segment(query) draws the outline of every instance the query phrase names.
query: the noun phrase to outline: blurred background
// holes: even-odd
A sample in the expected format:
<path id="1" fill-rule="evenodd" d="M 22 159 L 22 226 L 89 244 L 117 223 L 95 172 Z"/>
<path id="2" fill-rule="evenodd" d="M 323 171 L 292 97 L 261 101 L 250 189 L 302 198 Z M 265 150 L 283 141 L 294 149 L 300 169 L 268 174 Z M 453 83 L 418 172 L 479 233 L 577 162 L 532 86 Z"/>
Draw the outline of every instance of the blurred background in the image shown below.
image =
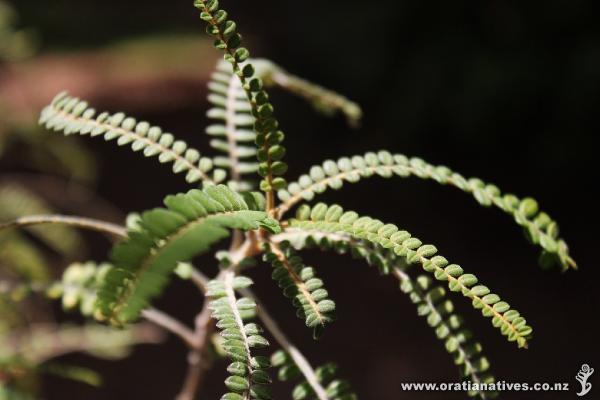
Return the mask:
<path id="1" fill-rule="evenodd" d="M 595 230 L 597 197 L 592 190 L 597 181 L 595 137 L 599 129 L 600 83 L 600 5 L 592 0 L 506 1 L 422 1 L 410 0 L 299 2 L 258 0 L 223 4 L 238 24 L 254 56 L 271 59 L 293 73 L 343 93 L 363 106 L 365 117 L 359 130 L 348 129 L 342 118 L 322 119 L 303 101 L 280 91 L 272 94 L 287 140 L 290 179 L 325 159 L 383 149 L 423 158 L 430 163 L 447 165 L 467 176 L 477 176 L 519 196 L 533 196 L 558 223 L 581 270 L 564 274 L 537 267 L 537 249 L 529 245 L 511 219 L 499 211 L 479 207 L 469 196 L 447 187 L 414 179 L 370 180 L 321 196 L 323 202 L 343 202 L 345 208 L 398 224 L 428 242 L 435 243 L 444 255 L 476 274 L 528 317 L 535 334 L 529 350 L 517 350 L 459 296 L 454 301 L 478 336 L 498 380 L 522 382 L 567 382 L 579 389 L 574 377 L 583 362 L 599 369 L 597 266 L 591 251 L 599 243 Z M 0 164 L 0 188 L 39 194 L 45 208 L 120 222 L 126 213 L 158 206 L 165 195 L 189 188 L 185 181 L 157 163 L 101 140 L 66 138 L 35 127 L 38 114 L 57 92 L 65 89 L 104 110 L 123 111 L 161 126 L 205 153 L 211 153 L 203 130 L 207 123 L 206 83 L 219 56 L 205 37 L 203 25 L 190 1 L 80 1 L 3 0 L 14 12 L 0 10 Z M 338 319 L 317 344 L 262 268 L 251 271 L 258 292 L 293 340 L 300 345 L 314 364 L 336 360 L 362 399 L 461 399 L 463 394 L 401 392 L 400 381 L 455 382 L 459 377 L 451 358 L 392 278 L 379 278 L 376 270 L 348 257 L 335 257 L 314 251 L 305 255 L 318 269 L 338 305 Z M 137 346 L 130 358 L 114 363 L 77 355 L 64 356 L 66 362 L 83 364 L 103 374 L 104 383 L 99 389 L 50 377 L 41 382 L 46 399 L 168 399 L 178 392 L 185 370 L 186 348 L 172 337 L 163 346 Z M 176 280 L 156 305 L 191 324 L 202 302 L 191 285 Z M 93 234 L 79 234 L 88 246 L 54 250 L 72 260 L 105 260 L 110 245 Z M 224 362 L 209 373 L 199 398 L 215 399 L 223 392 Z M 574 393 L 505 393 L 501 399 L 576 398 Z M 209 256 L 197 263 L 207 274 L 216 271 Z M 64 256 L 45 261 L 58 276 Z M 289 398 L 287 385 L 278 385 L 277 398 Z M 600 390 L 598 374 L 590 377 L 595 391 Z"/>

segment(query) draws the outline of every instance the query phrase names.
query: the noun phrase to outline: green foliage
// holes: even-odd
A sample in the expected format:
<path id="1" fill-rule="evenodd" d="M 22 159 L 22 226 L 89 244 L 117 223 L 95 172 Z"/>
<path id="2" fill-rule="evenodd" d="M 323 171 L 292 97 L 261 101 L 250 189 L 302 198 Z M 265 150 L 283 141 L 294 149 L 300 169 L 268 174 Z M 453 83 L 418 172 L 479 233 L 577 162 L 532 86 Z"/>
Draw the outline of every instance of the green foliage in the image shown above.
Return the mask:
<path id="1" fill-rule="evenodd" d="M 184 194 L 169 196 L 165 199 L 166 208 L 159 208 L 143 213 L 140 222 L 141 230 L 131 230 L 126 240 L 115 247 L 112 254 L 114 268 L 108 273 L 104 284 L 99 290 L 98 306 L 103 318 L 109 319 L 112 323 L 120 324 L 135 320 L 151 299 L 159 295 L 163 290 L 178 262 L 185 262 L 197 255 L 206 251 L 214 243 L 228 236 L 228 229 L 250 230 L 262 228 L 275 232 L 278 228 L 277 222 L 270 219 L 264 211 L 250 211 L 248 205 L 242 197 L 223 185 L 209 186 L 202 191 L 194 189 Z"/>
<path id="2" fill-rule="evenodd" d="M 208 24 L 207 33 L 215 38 L 215 47 L 225 52 L 224 59 L 231 64 L 234 74 L 239 78 L 241 86 L 245 92 L 255 119 L 254 124 L 254 130 L 256 134 L 255 142 L 258 147 L 257 156 L 259 162 L 258 173 L 264 178 L 260 185 L 261 190 L 270 193 L 286 186 L 286 181 L 281 177 L 287 170 L 287 165 L 281 160 L 285 153 L 285 149 L 281 144 L 285 136 L 279 129 L 279 124 L 274 115 L 274 106 L 270 103 L 268 93 L 264 90 L 262 80 L 256 76 L 255 68 L 248 61 L 250 54 L 246 48 L 241 47 L 242 37 L 237 31 L 237 24 L 228 18 L 228 13 L 220 8 L 218 0 L 195 0 L 194 4 L 201 12 L 200 18 Z"/>
<path id="3" fill-rule="evenodd" d="M 326 388 L 326 395 L 331 400 L 356 400 L 357 396 L 352 391 L 350 385 L 347 381 L 335 378 L 338 369 L 336 365 L 332 363 L 328 363 L 316 369 L 315 374 L 318 382 Z M 301 371 L 290 356 L 285 351 L 279 350 L 271 356 L 271 364 L 278 369 L 278 378 L 282 381 L 296 380 L 301 377 Z M 303 380 L 295 386 L 292 392 L 292 400 L 314 400 L 318 399 L 312 387 L 306 380 Z"/>
<path id="4" fill-rule="evenodd" d="M 428 325 L 433 328 L 438 339 L 443 340 L 447 351 L 453 356 L 455 364 L 459 366 L 461 377 L 473 383 L 492 383 L 496 380 L 489 372 L 489 363 L 486 357 L 482 355 L 482 346 L 473 340 L 473 335 L 470 330 L 464 328 L 464 323 L 461 317 L 454 313 L 454 305 L 446 296 L 446 292 L 444 288 L 433 283 L 432 279 L 425 275 L 421 275 L 414 280 L 400 269 L 396 269 L 395 273 L 401 281 L 400 287 L 403 292 L 408 294 L 413 303 L 417 306 L 418 314 L 426 318 Z M 468 392 L 470 396 L 477 396 L 482 399 L 496 398 L 496 393 L 481 391 Z"/>
<path id="5" fill-rule="evenodd" d="M 292 245 L 294 249 L 299 250 L 318 248 L 322 250 L 332 250 L 339 254 L 349 254 L 356 259 L 364 259 L 368 264 L 377 268 L 382 275 L 387 275 L 396 267 L 400 265 L 404 266 L 406 264 L 401 259 L 388 249 L 384 249 L 368 241 L 357 239 L 345 234 L 334 233 L 314 230 L 306 231 L 298 228 L 288 227 L 280 234 L 274 236 L 270 239 L 277 243 L 283 241 L 287 241 Z"/>
<path id="6" fill-rule="evenodd" d="M 445 167 L 386 151 L 326 161 L 288 185 L 282 176 L 286 173 L 284 138 L 265 87 L 280 87 L 307 100 L 318 110 L 328 115 L 343 114 L 353 127 L 363 116 L 359 106 L 341 95 L 297 77 L 268 60 L 251 59 L 236 26 L 216 0 L 194 0 L 216 48 L 223 51 L 225 60 L 219 63 L 209 85 L 210 123 L 205 132 L 212 137 L 210 145 L 222 154 L 216 157 L 201 156 L 199 152 L 161 129 L 122 114 L 98 114 L 86 102 L 62 92 L 42 112 L 40 123 L 50 129 L 68 134 L 100 136 L 170 164 L 174 173 L 185 173 L 187 183 L 201 183 L 204 188 L 166 197 L 164 207 L 128 216 L 126 233 L 120 226 L 74 217 L 46 218 L 44 223 L 83 225 L 124 239 L 113 248 L 110 264 L 78 263 L 68 266 L 59 282 L 23 282 L 0 281 L 0 313 L 8 322 L 0 322 L 0 333 L 19 325 L 18 309 L 11 303 L 35 292 L 61 300 L 64 307 L 120 327 L 135 320 L 141 315 L 183 337 L 193 356 L 203 356 L 211 333 L 210 316 L 220 331 L 222 348 L 231 361 L 223 400 L 271 399 L 268 358 L 253 353 L 268 344 L 258 324 L 250 321 L 257 315 L 284 350 L 271 357 L 282 381 L 303 377 L 292 393 L 293 399 L 346 400 L 357 399 L 347 382 L 335 378 L 336 368 L 330 363 L 314 370 L 263 308 L 257 309 L 257 297 L 247 289 L 253 282 L 239 273 L 253 266 L 257 255 L 273 265 L 272 276 L 317 338 L 334 318 L 335 305 L 312 267 L 306 266 L 296 251 L 315 246 L 360 258 L 377 267 L 382 275 L 393 274 L 452 356 L 464 379 L 479 382 L 494 382 L 480 345 L 457 314 L 445 288 L 435 285 L 433 280 L 446 281 L 451 292 L 460 292 L 510 340 L 525 348 L 532 331 L 521 314 L 456 264 L 451 264 L 432 247 L 394 225 L 321 203 L 298 207 L 296 218 L 281 222 L 285 213 L 300 202 L 313 200 L 317 194 L 371 177 L 416 177 L 455 187 L 472 195 L 481 206 L 496 207 L 513 217 L 533 243 L 542 247 L 542 265 L 559 264 L 564 269 L 576 266 L 559 234 L 556 222 L 538 208 L 536 200 L 501 193 L 499 189 L 476 178 L 467 179 Z M 143 310 L 163 292 L 173 273 L 196 284 L 209 299 L 196 320 L 196 331 L 157 310 Z M 0 262 L 7 264 L 19 258 L 27 264 L 41 264 L 25 237 L 9 231 L 0 233 Z M 42 205 L 33 203 L 23 195 L 0 189 L 0 219 L 11 219 L 29 213 L 47 213 Z M 220 273 L 211 281 L 189 263 L 229 234 L 233 230 L 230 248 L 216 252 Z M 69 244 L 69 229 L 50 235 L 22 219 L 1 227 L 24 226 L 49 246 L 66 256 L 79 245 Z M 0 340 L 0 359 L 8 354 L 13 359 L 40 362 L 56 355 L 19 353 Z M 56 338 L 55 332 L 20 338 L 44 345 Z M 13 267 L 32 281 L 42 279 L 37 268 Z M 411 278 L 410 264 L 419 264 L 429 274 Z M 253 192 L 252 173 L 262 177 L 259 187 L 267 196 Z M 110 338 L 93 337 L 94 343 L 114 343 Z M 489 399 L 494 394 L 482 392 L 470 394 Z M 79 350 L 93 351 L 95 347 L 86 342 Z M 7 242 L 16 243 L 11 253 L 4 248 Z M 275 190 L 282 204 L 275 205 Z M 67 336 L 60 343 L 71 343 Z"/>
<path id="7" fill-rule="evenodd" d="M 367 240 L 384 248 L 393 249 L 394 253 L 406 259 L 408 263 L 420 263 L 424 270 L 434 275 L 437 280 L 447 281 L 451 291 L 460 292 L 466 297 L 472 300 L 473 307 L 480 310 L 484 316 L 492 318 L 492 323 L 511 341 L 516 341 L 519 347 L 527 347 L 527 339 L 531 336 L 532 328 L 526 325 L 526 320 L 507 303 L 485 286 L 478 283 L 478 279 L 473 274 L 465 274 L 463 268 L 455 264 L 450 264 L 444 257 L 436 255 L 437 251 L 434 245 L 423 244 L 420 240 L 411 236 L 411 234 L 391 224 L 385 224 L 378 220 L 367 217 L 360 217 L 354 211 L 344 212 L 340 206 L 334 205 L 330 207 L 320 203 L 311 208 L 305 205 L 299 208 L 296 219 L 290 221 L 290 226 L 306 230 L 316 230 L 337 233 L 345 233 L 359 239 Z"/>
<path id="8" fill-rule="evenodd" d="M 267 385 L 271 383 L 271 379 L 266 371 L 271 365 L 265 356 L 255 356 L 251 353 L 252 349 L 263 348 L 269 345 L 268 340 L 261 336 L 262 328 L 255 323 L 247 323 L 256 316 L 256 303 L 248 297 L 236 298 L 235 291 L 249 287 L 253 283 L 248 277 L 236 276 L 232 271 L 224 274 L 223 279 L 209 282 L 206 295 L 211 298 L 210 308 L 220 330 L 223 341 L 222 345 L 232 362 L 227 369 L 230 375 L 225 381 L 225 385 L 230 392 L 221 397 L 222 400 L 241 400 L 245 399 L 268 400 L 272 398 Z"/>
<path id="9" fill-rule="evenodd" d="M 70 265 L 65 269 L 60 282 L 51 286 L 47 292 L 50 297 L 60 298 L 64 309 L 67 310 L 78 310 L 83 316 L 90 317 L 94 315 L 98 289 L 104 284 L 107 275 L 113 266 L 105 262 L 99 265 L 93 262 L 86 262 L 84 263 L 75 263 Z"/>
<path id="10" fill-rule="evenodd" d="M 288 243 L 283 242 L 279 244 L 271 243 L 265 245 L 265 260 L 273 265 L 272 277 L 283 291 L 284 296 L 292 299 L 294 305 L 297 309 L 298 317 L 304 319 L 307 326 L 313 329 L 313 336 L 316 340 L 321 336 L 326 325 L 334 320 L 335 304 L 329 297 L 322 280 L 316 277 L 314 268 L 305 265 L 300 257 L 296 254 Z"/>
<path id="11" fill-rule="evenodd" d="M 523 227 L 528 238 L 543 249 L 540 262 L 546 267 L 557 261 L 564 269 L 576 266 L 568 251 L 566 243 L 558 237 L 559 232 L 557 223 L 544 212 L 540 211 L 537 202 L 530 198 L 521 199 L 511 194 L 502 194 L 495 185 L 487 184 L 476 178 L 468 179 L 444 166 L 434 166 L 418 158 L 409 158 L 400 154 L 393 155 L 386 151 L 376 153 L 370 152 L 363 156 L 343 157 L 337 161 L 327 160 L 320 166 L 313 166 L 308 174 L 301 175 L 297 182 L 290 183 L 287 188 L 279 191 L 278 196 L 283 203 L 278 207 L 281 215 L 302 200 L 310 201 L 318 194 L 322 193 L 329 188 L 337 190 L 343 187 L 344 182 L 356 183 L 365 178 L 376 176 L 387 178 L 398 176 L 404 178 L 415 176 L 422 179 L 431 179 L 441 184 L 453 186 L 472 195 L 484 207 L 494 206 L 511 215 L 517 224 Z"/>
<path id="12" fill-rule="evenodd" d="M 305 99 L 313 106 L 315 110 L 327 116 L 332 116 L 339 112 L 344 115 L 348 124 L 352 127 L 358 127 L 362 116 L 362 111 L 359 105 L 340 94 L 298 77 L 291 74 L 278 65 L 268 60 L 260 59 L 254 59 L 251 61 L 254 66 L 258 75 L 263 81 L 265 86 L 278 86 L 296 95 Z"/>
<path id="13" fill-rule="evenodd" d="M 383 249 L 366 240 L 354 238 L 347 234 L 334 233 L 323 231 L 306 231 L 295 228 L 289 228 L 284 232 L 273 237 L 274 241 L 287 240 L 298 250 L 316 248 L 324 250 L 332 250 L 340 254 L 349 254 L 354 258 L 367 260 L 368 264 L 377 267 L 382 274 L 388 274 L 393 273 L 400 281 L 402 291 L 407 294 L 417 307 L 419 315 L 427 317 L 428 324 L 435 329 L 436 336 L 444 342 L 446 350 L 453 356 L 454 361 L 459 367 L 461 377 L 467 378 L 472 382 L 493 382 L 494 378 L 489 372 L 489 362 L 482 354 L 481 345 L 474 340 L 472 332 L 466 328 L 462 318 L 454 312 L 454 305 L 447 297 L 446 291 L 440 286 L 435 286 L 429 276 L 421 275 L 415 281 L 404 271 L 408 266 L 403 259 L 388 249 Z M 493 397 L 493 393 L 486 392 L 470 393 L 484 399 Z"/>
<path id="14" fill-rule="evenodd" d="M 242 180 L 242 175 L 253 174 L 257 171 L 258 164 L 247 159 L 256 157 L 256 149 L 254 142 L 256 135 L 253 130 L 254 120 L 251 106 L 237 76 L 232 73 L 230 64 L 224 61 L 220 61 L 216 70 L 213 74 L 209 86 L 210 93 L 208 99 L 212 106 L 207 113 L 207 117 L 217 122 L 207 127 L 206 134 L 215 137 L 210 143 L 212 147 L 227 154 L 223 157 L 215 157 L 214 162 L 217 166 L 229 169 L 232 184 L 237 185 L 238 189 L 246 190 L 252 188 L 251 184 Z M 252 145 L 248 146 L 249 141 Z"/>
<path id="15" fill-rule="evenodd" d="M 191 184 L 200 180 L 217 183 L 225 179 L 225 172 L 220 169 L 215 169 L 211 158 L 201 156 L 199 151 L 188 146 L 184 141 L 176 140 L 172 134 L 163 132 L 161 128 L 151 125 L 147 122 L 138 122 L 122 113 L 111 115 L 105 112 L 97 115 L 95 110 L 89 107 L 88 103 L 63 92 L 56 96 L 52 103 L 41 112 L 40 124 L 55 131 L 63 131 L 65 135 L 77 134 L 95 136 L 103 135 L 104 140 L 108 141 L 116 139 L 119 146 L 131 145 L 133 151 L 143 151 L 144 156 L 149 157 L 157 156 L 160 163 L 173 163 L 172 169 L 174 173 L 186 173 L 185 180 Z"/>

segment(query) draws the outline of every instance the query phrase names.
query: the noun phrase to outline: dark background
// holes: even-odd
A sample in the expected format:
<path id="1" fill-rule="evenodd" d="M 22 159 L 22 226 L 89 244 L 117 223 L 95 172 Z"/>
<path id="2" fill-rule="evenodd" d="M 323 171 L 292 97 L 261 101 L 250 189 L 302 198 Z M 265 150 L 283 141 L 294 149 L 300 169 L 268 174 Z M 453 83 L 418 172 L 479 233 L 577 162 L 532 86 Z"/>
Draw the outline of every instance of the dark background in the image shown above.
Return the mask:
<path id="1" fill-rule="evenodd" d="M 592 139 L 598 130 L 597 110 L 600 98 L 600 43 L 597 2 L 592 0 L 510 1 L 308 1 L 300 2 L 256 0 L 223 3 L 249 41 L 254 56 L 271 58 L 292 72 L 345 93 L 364 107 L 365 117 L 360 130 L 348 130 L 341 118 L 323 119 L 302 101 L 277 91 L 273 96 L 286 137 L 291 179 L 324 159 L 384 148 L 448 166 L 464 174 L 496 183 L 504 191 L 533 196 L 558 223 L 581 270 L 564 274 L 539 270 L 536 264 L 537 249 L 527 244 L 517 226 L 501 211 L 482 208 L 460 191 L 415 179 L 369 180 L 320 197 L 324 202 L 341 202 L 345 207 L 398 224 L 429 243 L 435 243 L 443 255 L 473 272 L 525 315 L 535 331 L 529 350 L 517 350 L 459 296 L 452 298 L 482 342 L 498 381 L 565 382 L 580 390 L 574 377 L 583 362 L 599 369 L 597 273 L 592 251 L 599 241 L 594 227 L 596 214 L 596 148 Z M 310 251 L 306 258 L 316 265 L 338 307 L 338 320 L 317 344 L 269 279 L 265 265 L 251 272 L 259 292 L 293 340 L 300 345 L 314 364 L 335 360 L 363 399 L 464 399 L 463 394 L 402 392 L 399 383 L 416 381 L 455 382 L 458 374 L 449 356 L 392 278 L 382 278 L 358 261 Z M 191 1 L 56 1 L 20 0 L 14 2 L 24 22 L 40 30 L 45 51 L 101 46 L 127 36 L 177 32 L 204 33 Z M 167 399 L 178 391 L 185 369 L 185 348 L 173 338 L 163 347 L 139 347 L 130 359 L 114 364 L 74 355 L 67 358 L 101 370 L 107 381 L 101 390 L 50 378 L 45 384 L 47 399 Z M 187 189 L 183 181 L 158 164 L 98 140 L 89 143 L 98 154 L 102 169 L 98 192 L 124 210 L 143 210 L 160 204 L 163 195 Z M 205 102 L 145 116 L 207 152 L 209 147 L 203 135 Z M 190 322 L 202 301 L 189 285 L 176 281 L 157 305 Z M 223 393 L 224 366 L 220 364 L 209 374 L 199 398 L 212 399 Z M 503 399 L 576 398 L 574 390 L 567 394 L 506 393 Z M 197 263 L 205 271 L 214 271 L 209 256 Z M 100 241 L 94 255 L 101 260 L 108 250 Z M 591 377 L 593 395 L 600 387 L 597 373 Z M 278 392 L 277 398 L 289 398 L 287 389 Z M 122 108 L 117 103 L 104 105 L 114 110 Z"/>

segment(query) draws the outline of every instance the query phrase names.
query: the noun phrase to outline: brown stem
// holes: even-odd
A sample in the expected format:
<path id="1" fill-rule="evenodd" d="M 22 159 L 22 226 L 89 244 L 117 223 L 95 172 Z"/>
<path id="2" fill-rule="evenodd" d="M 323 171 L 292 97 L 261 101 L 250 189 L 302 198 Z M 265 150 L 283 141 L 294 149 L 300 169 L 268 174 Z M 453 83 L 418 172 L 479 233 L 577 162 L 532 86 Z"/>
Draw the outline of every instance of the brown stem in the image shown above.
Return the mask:
<path id="1" fill-rule="evenodd" d="M 188 368 L 182 389 L 175 400 L 193 400 L 203 380 L 205 373 L 210 367 L 212 360 L 208 352 L 208 346 L 210 338 L 215 329 L 215 325 L 212 319 L 210 310 L 208 307 L 208 301 L 205 301 L 202 311 L 197 315 L 195 323 L 196 327 L 194 334 L 195 347 L 188 353 Z"/>
<path id="2" fill-rule="evenodd" d="M 179 337 L 191 348 L 195 347 L 196 343 L 194 332 L 182 323 L 169 315 L 153 308 L 150 308 L 142 311 L 142 317 L 148 321 L 157 325 Z"/>

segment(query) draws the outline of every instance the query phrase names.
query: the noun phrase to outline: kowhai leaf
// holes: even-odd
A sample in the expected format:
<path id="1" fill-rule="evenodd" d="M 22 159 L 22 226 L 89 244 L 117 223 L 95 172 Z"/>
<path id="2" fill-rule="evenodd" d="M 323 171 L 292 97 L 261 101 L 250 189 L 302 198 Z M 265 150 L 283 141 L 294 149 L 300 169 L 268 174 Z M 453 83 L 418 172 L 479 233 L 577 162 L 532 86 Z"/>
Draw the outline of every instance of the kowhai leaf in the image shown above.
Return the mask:
<path id="1" fill-rule="evenodd" d="M 112 258 L 115 268 L 108 273 L 104 284 L 99 291 L 98 307 L 103 317 L 118 325 L 136 319 L 143 308 L 147 306 L 149 301 L 160 294 L 178 263 L 188 261 L 195 256 L 204 252 L 214 243 L 228 236 L 230 229 L 251 230 L 261 228 L 274 232 L 278 230 L 278 224 L 267 216 L 265 212 L 251 210 L 241 196 L 223 185 L 207 187 L 203 190 L 194 189 L 184 194 L 169 196 L 165 199 L 166 208 L 159 208 L 143 213 L 139 223 L 141 230 L 131 230 L 126 240 L 115 247 L 112 253 Z"/>

